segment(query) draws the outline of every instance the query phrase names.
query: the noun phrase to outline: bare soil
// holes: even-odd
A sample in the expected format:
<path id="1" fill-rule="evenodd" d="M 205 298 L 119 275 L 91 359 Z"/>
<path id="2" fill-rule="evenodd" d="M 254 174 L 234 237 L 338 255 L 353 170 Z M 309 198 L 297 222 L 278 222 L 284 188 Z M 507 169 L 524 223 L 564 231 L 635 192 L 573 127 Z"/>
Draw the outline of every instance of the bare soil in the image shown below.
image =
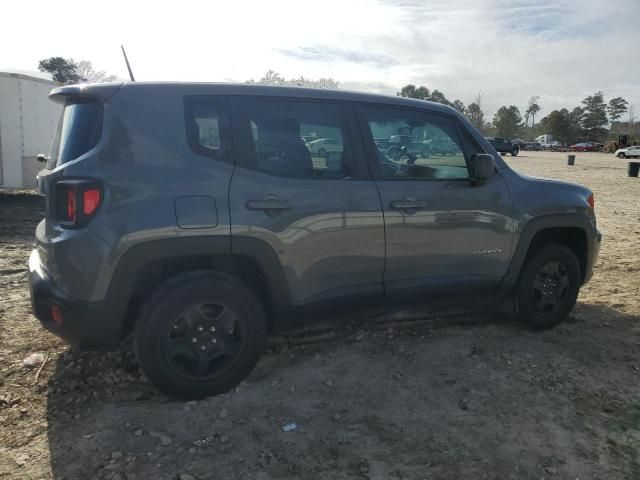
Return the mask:
<path id="1" fill-rule="evenodd" d="M 328 320 L 313 331 L 275 339 L 252 375 L 233 392 L 198 402 L 177 402 L 155 391 L 142 377 L 127 342 L 119 353 L 78 353 L 41 328 L 31 314 L 25 268 L 36 224 L 43 214 L 43 201 L 32 193 L 0 193 L 0 477 L 14 479 L 165 479 L 270 478 L 473 479 L 640 479 L 640 179 L 626 177 L 626 163 L 606 154 L 579 153 L 575 167 L 566 166 L 566 154 L 524 152 L 506 160 L 522 172 L 587 184 L 596 194 L 596 209 L 605 240 L 593 280 L 582 290 L 577 307 L 567 322 L 551 331 L 535 333 L 490 306 L 446 306 Z M 39 351 L 48 359 L 41 370 L 24 367 L 22 358 Z M 285 433 L 283 426 L 293 423 L 298 427 Z"/>

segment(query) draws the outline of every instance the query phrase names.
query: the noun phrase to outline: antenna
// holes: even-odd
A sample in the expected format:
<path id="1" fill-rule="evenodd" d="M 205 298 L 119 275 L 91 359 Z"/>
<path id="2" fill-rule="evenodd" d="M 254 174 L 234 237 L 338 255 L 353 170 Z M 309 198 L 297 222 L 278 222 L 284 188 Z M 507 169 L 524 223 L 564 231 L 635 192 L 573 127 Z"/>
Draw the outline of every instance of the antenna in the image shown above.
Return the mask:
<path id="1" fill-rule="evenodd" d="M 135 79 L 129 63 L 127 55 L 123 45 L 121 45 L 122 53 L 123 53 L 126 64 L 129 74 L 131 81 L 135 82 Z"/>

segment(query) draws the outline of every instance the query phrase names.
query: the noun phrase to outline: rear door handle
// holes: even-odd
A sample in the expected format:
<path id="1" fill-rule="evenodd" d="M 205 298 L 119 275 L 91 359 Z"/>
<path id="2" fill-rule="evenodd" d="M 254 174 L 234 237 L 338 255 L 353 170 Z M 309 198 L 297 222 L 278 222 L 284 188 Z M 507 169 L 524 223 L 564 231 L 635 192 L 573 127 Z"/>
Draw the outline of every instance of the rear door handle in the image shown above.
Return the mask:
<path id="1" fill-rule="evenodd" d="M 391 208 L 400 210 L 417 209 L 423 209 L 427 207 L 426 202 L 422 201 L 418 201 L 410 200 L 404 199 L 406 200 L 391 201 L 390 204 Z"/>
<path id="2" fill-rule="evenodd" d="M 245 205 L 248 210 L 261 210 L 265 211 L 272 210 L 284 210 L 291 209 L 292 205 L 289 201 L 270 198 L 260 200 L 251 200 L 247 201 Z"/>

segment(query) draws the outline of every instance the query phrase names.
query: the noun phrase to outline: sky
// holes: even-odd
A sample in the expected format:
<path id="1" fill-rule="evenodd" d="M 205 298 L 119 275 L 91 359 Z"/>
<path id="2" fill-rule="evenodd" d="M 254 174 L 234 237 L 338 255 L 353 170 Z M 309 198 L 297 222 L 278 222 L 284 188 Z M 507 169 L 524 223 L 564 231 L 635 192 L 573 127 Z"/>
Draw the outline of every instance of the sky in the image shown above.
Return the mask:
<path id="1" fill-rule="evenodd" d="M 0 30 L 0 70 L 37 70 L 38 60 L 54 56 L 91 61 L 95 68 L 127 79 L 128 75 L 119 47 L 124 44 L 137 80 L 167 80 L 212 82 L 258 80 L 269 68 L 286 77 L 332 77 L 345 89 L 394 94 L 409 82 L 442 91 L 450 100 L 459 99 L 468 105 L 480 92 L 486 120 L 502 105 L 517 105 L 523 112 L 530 96 L 539 95 L 542 116 L 559 107 L 575 108 L 584 97 L 602 89 L 607 99 L 621 95 L 631 103 L 640 117 L 640 62 L 636 54 L 640 43 L 640 0 L 318 0 L 314 1 L 262 0 L 157 1 L 115 0 L 99 2 L 68 0 L 63 3 L 27 0 L 5 2 L 2 7 L 3 24 Z"/>

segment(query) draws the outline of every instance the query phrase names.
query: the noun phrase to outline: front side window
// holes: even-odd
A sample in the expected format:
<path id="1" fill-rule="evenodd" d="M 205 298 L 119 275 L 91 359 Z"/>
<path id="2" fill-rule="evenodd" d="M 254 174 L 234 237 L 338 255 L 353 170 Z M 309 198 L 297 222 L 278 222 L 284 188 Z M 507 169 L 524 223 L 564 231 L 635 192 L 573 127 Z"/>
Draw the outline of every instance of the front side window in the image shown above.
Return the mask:
<path id="1" fill-rule="evenodd" d="M 103 115 L 103 108 L 101 103 L 97 101 L 72 101 L 66 103 L 60 119 L 57 130 L 52 142 L 49 154 L 49 161 L 51 166 L 61 165 L 79 157 L 95 147 L 99 141 L 102 133 Z"/>
<path id="2" fill-rule="evenodd" d="M 377 157 L 384 177 L 398 179 L 468 179 L 469 175 L 464 154 L 454 121 L 450 118 L 415 111 L 372 107 L 363 109 L 365 119 L 375 143 Z"/>
<path id="3" fill-rule="evenodd" d="M 248 167 L 274 175 L 288 177 L 322 179 L 343 179 L 350 176 L 351 152 L 347 139 L 342 110 L 339 105 L 297 101 L 256 100 L 238 100 L 239 121 L 245 130 L 249 127 L 251 144 L 243 158 Z"/>

